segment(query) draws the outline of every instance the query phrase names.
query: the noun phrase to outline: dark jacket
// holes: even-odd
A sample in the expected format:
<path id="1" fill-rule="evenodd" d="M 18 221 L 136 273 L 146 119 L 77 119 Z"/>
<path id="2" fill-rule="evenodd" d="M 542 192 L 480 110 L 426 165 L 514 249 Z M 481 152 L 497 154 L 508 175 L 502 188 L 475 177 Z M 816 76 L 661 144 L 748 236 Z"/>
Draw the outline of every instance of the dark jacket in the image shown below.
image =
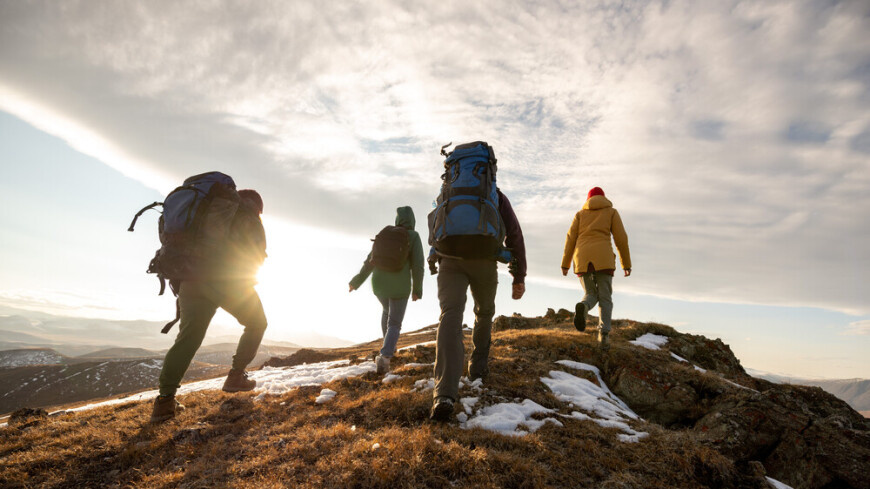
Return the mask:
<path id="1" fill-rule="evenodd" d="M 397 208 L 397 213 L 395 225 L 404 227 L 408 230 L 410 245 L 410 249 L 408 259 L 401 270 L 397 272 L 389 272 L 375 268 L 371 262 L 371 254 L 370 252 L 358 274 L 349 283 L 356 289 L 372 274 L 372 286 L 374 294 L 379 297 L 398 299 L 407 298 L 412 292 L 422 299 L 422 283 L 424 267 L 424 259 L 422 243 L 419 234 L 414 230 L 416 222 L 412 208 L 407 206 Z"/>
<path id="2" fill-rule="evenodd" d="M 527 272 L 527 264 L 526 253 L 523 234 L 520 225 L 509 200 L 498 188 L 497 192 L 499 199 L 499 213 L 505 225 L 506 231 L 505 246 L 510 249 L 516 264 L 511 270 L 513 278 L 513 284 L 519 284 L 523 283 Z"/>

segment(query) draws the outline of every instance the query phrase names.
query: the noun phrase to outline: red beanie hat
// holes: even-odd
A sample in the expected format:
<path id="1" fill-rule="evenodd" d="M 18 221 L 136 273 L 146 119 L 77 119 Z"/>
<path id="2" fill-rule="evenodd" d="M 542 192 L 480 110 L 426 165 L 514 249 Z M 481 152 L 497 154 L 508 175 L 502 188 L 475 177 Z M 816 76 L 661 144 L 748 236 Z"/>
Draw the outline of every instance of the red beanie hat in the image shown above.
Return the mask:
<path id="1" fill-rule="evenodd" d="M 603 196 L 605 195 L 603 190 L 599 187 L 594 187 L 588 191 L 587 200 L 593 197 L 594 196 L 599 195 Z"/>

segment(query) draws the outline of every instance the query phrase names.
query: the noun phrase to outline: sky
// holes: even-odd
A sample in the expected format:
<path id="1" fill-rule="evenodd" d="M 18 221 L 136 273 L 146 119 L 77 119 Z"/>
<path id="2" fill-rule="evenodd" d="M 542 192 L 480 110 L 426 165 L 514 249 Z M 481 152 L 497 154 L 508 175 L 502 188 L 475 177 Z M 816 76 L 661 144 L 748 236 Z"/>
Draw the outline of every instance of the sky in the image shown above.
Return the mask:
<path id="1" fill-rule="evenodd" d="M 748 368 L 811 377 L 870 377 L 870 68 L 870 4 L 863 1 L 665 2 L 328 2 L 26 2 L 0 1 L 0 304 L 73 316 L 160 320 L 173 315 L 171 298 L 156 296 L 157 281 L 143 273 L 157 245 L 155 213 L 144 215 L 135 233 L 125 232 L 134 212 L 160 199 L 188 176 L 215 169 L 233 175 L 240 188 L 257 188 L 264 197 L 269 256 L 258 285 L 271 325 L 266 337 L 278 340 L 313 331 L 358 342 L 379 336 L 379 305 L 367 286 L 350 295 L 346 284 L 362 264 L 374 233 L 394 219 L 396 206 L 411 205 L 422 224 L 441 183 L 441 144 L 485 140 L 493 146 L 499 161 L 498 185 L 512 201 L 525 235 L 529 263 L 528 292 L 520 302 L 509 299 L 509 276 L 502 274 L 496 314 L 542 315 L 548 307 L 571 309 L 582 294 L 577 277 L 561 277 L 559 266 L 565 233 L 591 186 L 601 186 L 623 217 L 632 251 L 633 275 L 615 278 L 615 317 L 663 322 L 683 331 L 724 339 Z M 406 330 L 438 322 L 435 279 L 426 275 L 423 300 L 409 305 Z M 219 316 L 214 327 L 239 332 L 230 317 Z"/>

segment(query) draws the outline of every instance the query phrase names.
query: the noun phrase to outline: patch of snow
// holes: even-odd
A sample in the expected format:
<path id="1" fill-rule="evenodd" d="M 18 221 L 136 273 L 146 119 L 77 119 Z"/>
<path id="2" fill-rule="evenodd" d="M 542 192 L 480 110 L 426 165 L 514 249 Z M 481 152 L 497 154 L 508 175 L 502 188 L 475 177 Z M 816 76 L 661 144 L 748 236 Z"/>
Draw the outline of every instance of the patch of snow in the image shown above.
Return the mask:
<path id="1" fill-rule="evenodd" d="M 399 379 L 405 378 L 404 376 L 398 375 L 391 373 L 387 373 L 382 380 L 383 383 L 389 383 Z"/>
<path id="2" fill-rule="evenodd" d="M 466 423 L 468 419 L 468 415 L 464 412 L 460 412 L 462 413 L 457 414 L 457 419 L 460 423 L 461 424 Z"/>
<path id="3" fill-rule="evenodd" d="M 772 488 L 777 489 L 793 489 L 792 487 L 770 477 L 766 477 L 767 482 L 769 483 Z"/>
<path id="4" fill-rule="evenodd" d="M 406 367 L 411 368 L 424 367 L 430 367 L 434 366 L 434 363 L 407 363 L 403 366 Z"/>
<path id="5" fill-rule="evenodd" d="M 381 445 L 378 443 L 374 443 L 372 446 L 372 451 L 377 450 L 381 448 Z"/>
<path id="6" fill-rule="evenodd" d="M 248 372 L 248 377 L 258 382 L 254 392 L 278 395 L 302 386 L 321 385 L 328 382 L 362 375 L 377 370 L 374 362 L 370 361 L 355 365 L 347 365 L 349 360 L 341 360 L 286 367 L 265 367 L 261 370 Z M 86 405 L 66 410 L 68 412 L 84 411 L 99 407 L 122 404 L 132 402 L 150 400 L 159 395 L 156 389 L 116 399 Z M 178 389 L 177 396 L 205 390 L 221 390 L 225 377 L 200 381 L 184 384 Z"/>
<path id="7" fill-rule="evenodd" d="M 421 392 L 434 389 L 435 385 L 434 377 L 427 379 L 423 379 L 416 381 L 414 387 L 411 391 L 419 391 Z"/>
<path id="8" fill-rule="evenodd" d="M 616 428 L 624 432 L 617 437 L 622 442 L 636 442 L 649 435 L 648 433 L 636 431 L 628 425 L 627 420 L 642 420 L 620 398 L 613 394 L 604 382 L 597 367 L 590 365 L 568 360 L 561 360 L 556 362 L 567 367 L 594 373 L 600 385 L 563 371 L 551 371 L 550 376 L 541 378 L 541 382 L 548 386 L 558 399 L 592 414 L 596 417 L 576 411 L 572 412 L 570 417 L 582 420 L 594 422 L 600 426 L 607 428 Z"/>
<path id="9" fill-rule="evenodd" d="M 563 424 L 554 418 L 550 417 L 540 420 L 532 419 L 533 414 L 548 413 L 553 413 L 554 410 L 546 408 L 526 398 L 520 403 L 500 403 L 485 407 L 479 411 L 477 415 L 460 425 L 463 429 L 480 428 L 510 436 L 523 436 L 536 431 L 546 423 L 551 422 L 561 427 Z M 520 426 L 525 426 L 529 431 L 522 430 Z"/>
<path id="10" fill-rule="evenodd" d="M 687 363 L 691 363 L 689 361 L 682 357 L 672 352 L 669 354 L 674 358 L 681 362 Z"/>
<path id="11" fill-rule="evenodd" d="M 329 389 L 322 389 L 319 396 L 315 399 L 315 403 L 322 404 L 332 400 L 337 393 L 336 391 Z"/>
<path id="12" fill-rule="evenodd" d="M 698 366 L 694 365 L 693 364 L 694 369 L 702 373 L 706 373 L 706 370 Z"/>
<path id="13" fill-rule="evenodd" d="M 460 403 L 462 404 L 465 411 L 468 415 L 471 415 L 473 411 L 473 406 L 476 405 L 479 400 L 479 397 L 466 397 L 460 399 Z"/>
<path id="14" fill-rule="evenodd" d="M 410 332 L 404 334 L 405 336 L 418 335 L 424 334 L 431 333 L 434 331 L 430 329 L 428 330 L 421 330 Z"/>
<path id="15" fill-rule="evenodd" d="M 727 383 L 735 387 L 746 390 L 752 391 L 757 393 L 758 391 L 736 383 L 725 378 L 720 376 L 721 379 Z"/>
<path id="16" fill-rule="evenodd" d="M 651 333 L 647 333 L 629 342 L 629 343 L 652 350 L 659 350 L 661 346 L 665 345 L 668 341 L 668 338 L 664 336 Z"/>

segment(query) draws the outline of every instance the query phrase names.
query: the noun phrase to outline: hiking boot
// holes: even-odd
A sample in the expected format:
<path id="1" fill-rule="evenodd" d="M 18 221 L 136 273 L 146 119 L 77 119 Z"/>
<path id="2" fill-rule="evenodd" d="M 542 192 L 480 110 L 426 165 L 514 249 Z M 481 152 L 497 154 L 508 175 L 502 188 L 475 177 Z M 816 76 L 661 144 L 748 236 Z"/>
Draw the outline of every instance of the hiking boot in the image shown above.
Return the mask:
<path id="1" fill-rule="evenodd" d="M 390 371 L 390 357 L 385 357 L 381 355 L 378 355 L 375 360 L 376 366 L 376 372 L 379 376 L 385 374 Z"/>
<path id="2" fill-rule="evenodd" d="M 609 337 L 609 333 L 599 329 L 598 333 L 598 337 L 597 337 L 600 349 L 606 351 L 609 349 L 610 345 Z"/>
<path id="3" fill-rule="evenodd" d="M 450 419 L 454 410 L 454 400 L 445 396 L 439 396 L 435 398 L 430 414 L 430 420 L 444 422 Z"/>
<path id="4" fill-rule="evenodd" d="M 152 414 L 149 422 L 154 424 L 163 422 L 174 417 L 179 412 L 183 411 L 186 408 L 175 399 L 174 395 L 168 396 L 158 396 L 154 401 Z"/>
<path id="5" fill-rule="evenodd" d="M 236 392 L 251 391 L 256 387 L 257 383 L 255 380 L 249 379 L 246 371 L 242 370 L 238 371 L 234 370 L 230 370 L 228 374 L 222 389 L 225 392 Z"/>
<path id="6" fill-rule="evenodd" d="M 575 306 L 574 326 L 579 332 L 583 332 L 586 327 L 586 317 L 587 309 L 585 303 L 579 301 Z"/>

